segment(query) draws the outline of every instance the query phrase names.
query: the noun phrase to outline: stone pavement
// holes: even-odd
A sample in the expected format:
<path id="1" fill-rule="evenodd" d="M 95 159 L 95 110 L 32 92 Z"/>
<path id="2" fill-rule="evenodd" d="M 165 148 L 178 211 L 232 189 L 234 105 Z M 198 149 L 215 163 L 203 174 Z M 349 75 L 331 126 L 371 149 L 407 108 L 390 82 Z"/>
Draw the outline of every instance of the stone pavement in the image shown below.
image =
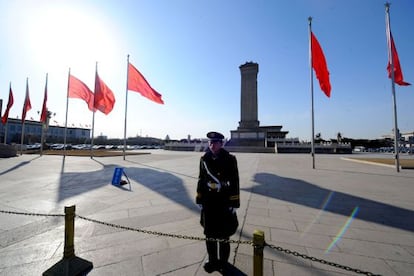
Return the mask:
<path id="1" fill-rule="evenodd" d="M 398 174 L 394 168 L 350 161 L 339 155 L 316 155 L 316 168 L 312 169 L 311 157 L 306 154 L 269 154 L 235 153 L 238 160 L 241 183 L 241 207 L 238 211 L 240 226 L 232 240 L 251 241 L 254 229 L 264 230 L 267 245 L 264 251 L 264 275 L 357 275 L 356 273 L 316 262 L 275 249 L 286 249 L 317 258 L 381 275 L 414 275 L 414 170 L 402 170 Z M 7 159 L 0 159 L 0 210 L 44 214 L 64 214 L 64 206 L 76 205 L 76 215 L 135 229 L 188 236 L 203 237 L 199 221 L 199 211 L 194 202 L 200 152 L 183 152 L 151 150 L 151 154 L 122 157 L 106 157 L 102 158 L 25 155 Z M 208 274 L 202 269 L 206 254 L 204 241 L 158 235 L 108 226 L 76 218 L 75 223 L 75 255 L 93 263 L 93 270 L 87 275 L 221 275 L 217 272 Z M 0 213 L 0 275 L 40 275 L 64 257 L 64 217 L 34 216 Z M 253 248 L 251 244 L 233 243 L 230 261 L 234 266 L 234 275 L 253 275 Z M 114 167 L 123 166 L 131 182 L 131 191 L 128 185 L 118 187 L 111 185 Z"/>

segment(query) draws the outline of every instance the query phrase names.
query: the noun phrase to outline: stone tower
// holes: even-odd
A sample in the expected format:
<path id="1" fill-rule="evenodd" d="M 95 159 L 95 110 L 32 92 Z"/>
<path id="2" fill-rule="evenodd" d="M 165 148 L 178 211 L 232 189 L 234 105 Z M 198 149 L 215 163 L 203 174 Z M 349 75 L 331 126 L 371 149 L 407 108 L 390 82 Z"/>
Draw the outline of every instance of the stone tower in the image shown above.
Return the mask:
<path id="1" fill-rule="evenodd" d="M 239 67 L 241 74 L 241 93 L 240 112 L 241 116 L 237 130 L 231 130 L 231 139 L 227 142 L 225 146 L 229 151 L 244 152 L 275 152 L 275 148 L 276 142 L 285 139 L 286 135 L 289 131 L 282 131 L 282 126 L 260 126 L 260 123 L 258 119 L 258 96 L 257 89 L 258 64 L 253 62 L 247 62 Z"/>
<path id="2" fill-rule="evenodd" d="M 239 129 L 254 129 L 259 127 L 258 114 L 257 89 L 258 63 L 248 62 L 239 67 L 241 74 L 241 120 L 239 123 Z"/>

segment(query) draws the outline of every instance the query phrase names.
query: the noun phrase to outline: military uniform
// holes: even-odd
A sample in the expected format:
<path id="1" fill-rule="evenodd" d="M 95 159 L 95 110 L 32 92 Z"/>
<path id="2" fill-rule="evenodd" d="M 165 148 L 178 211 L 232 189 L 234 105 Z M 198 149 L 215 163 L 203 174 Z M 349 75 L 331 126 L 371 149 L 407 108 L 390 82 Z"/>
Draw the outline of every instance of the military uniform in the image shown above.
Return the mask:
<path id="1" fill-rule="evenodd" d="M 223 239 L 227 239 L 236 232 L 237 226 L 232 223 L 232 219 L 236 208 L 240 208 L 239 187 L 239 175 L 236 157 L 221 147 L 215 155 L 209 150 L 201 157 L 199 167 L 199 175 L 197 188 L 196 203 L 202 206 L 202 209 L 200 221 L 204 228 L 204 233 L 207 238 Z M 230 243 L 221 241 L 219 249 L 220 260 L 217 257 L 217 242 L 206 241 L 209 262 L 227 263 L 230 252 Z M 220 133 L 219 138 L 223 137 Z"/>
<path id="2" fill-rule="evenodd" d="M 221 149 L 218 155 L 214 156 L 209 150 L 200 160 L 200 171 L 197 189 L 196 203 L 202 205 L 204 216 L 203 220 L 204 228 L 204 234 L 209 237 L 216 238 L 223 238 L 228 237 L 233 234 L 228 227 L 229 217 L 232 211 L 230 208 L 240 208 L 239 191 L 239 178 L 236 158 L 225 150 Z M 207 172 L 207 170 L 220 181 L 221 187 L 216 182 Z"/>

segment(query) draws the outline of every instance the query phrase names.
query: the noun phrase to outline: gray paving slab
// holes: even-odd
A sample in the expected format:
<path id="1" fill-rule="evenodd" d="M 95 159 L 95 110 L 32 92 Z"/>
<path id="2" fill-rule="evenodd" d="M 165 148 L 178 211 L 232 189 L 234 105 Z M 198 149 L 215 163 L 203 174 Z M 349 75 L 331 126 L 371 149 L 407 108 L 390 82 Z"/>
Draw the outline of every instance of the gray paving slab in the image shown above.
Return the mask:
<path id="1" fill-rule="evenodd" d="M 27 213 L 20 215 L 0 212 L 0 275 L 40 275 L 63 257 L 64 241 L 64 206 L 76 205 L 76 214 L 112 225 L 107 225 L 75 218 L 75 252 L 77 256 L 92 262 L 94 267 L 88 275 L 222 275 L 217 272 L 207 274 L 203 269 L 206 253 L 202 233 L 199 223 L 199 211 L 194 202 L 200 152 L 181 152 L 152 150 L 144 155 L 99 158 L 25 155 L 0 160 L 0 210 Z M 308 154 L 271 154 L 235 153 L 238 159 L 241 182 L 241 206 L 238 211 L 240 226 L 232 240 L 251 241 L 254 230 L 263 230 L 268 245 L 264 251 L 264 275 L 356 275 L 356 273 L 290 254 L 290 251 L 381 275 L 413 275 L 414 268 L 414 170 L 402 170 L 398 173 L 393 166 L 378 166 L 349 160 L 350 155 L 316 155 L 316 168 L 312 170 L 312 160 Z M 231 262 L 234 266 L 233 275 L 253 275 L 253 247 L 249 244 L 232 243 Z M 115 167 L 123 167 L 131 182 L 131 190 L 128 185 L 119 187 L 110 184 Z"/>

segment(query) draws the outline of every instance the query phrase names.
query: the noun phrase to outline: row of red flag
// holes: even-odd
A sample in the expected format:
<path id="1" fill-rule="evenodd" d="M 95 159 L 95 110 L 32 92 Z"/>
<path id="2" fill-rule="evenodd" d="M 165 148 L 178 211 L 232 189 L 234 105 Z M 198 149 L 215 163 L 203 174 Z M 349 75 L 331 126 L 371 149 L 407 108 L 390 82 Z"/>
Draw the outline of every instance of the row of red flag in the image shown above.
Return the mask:
<path id="1" fill-rule="evenodd" d="M 67 97 L 83 99 L 87 104 L 89 109 L 93 112 L 98 110 L 105 114 L 109 114 L 113 109 L 115 102 L 115 97 L 112 91 L 99 76 L 96 71 L 95 78 L 95 87 L 94 92 L 83 82 L 69 73 Z M 150 100 L 163 105 L 162 95 L 153 89 L 141 73 L 128 61 L 127 84 L 127 90 L 137 92 Z M 32 108 L 29 95 L 28 80 L 26 80 L 26 92 L 21 119 L 24 123 L 28 111 Z M 3 125 L 7 123 L 9 112 L 14 102 L 12 89 L 10 84 L 8 103 L 4 114 L 1 119 Z M 45 123 L 47 119 L 47 75 L 44 93 L 44 99 L 40 118 L 40 122 Z"/>
<path id="2" fill-rule="evenodd" d="M 84 83 L 77 78 L 69 74 L 68 87 L 68 98 L 79 98 L 84 100 L 88 105 L 89 110 L 94 111 L 98 110 L 108 115 L 112 110 L 115 103 L 115 96 L 111 90 L 102 80 L 96 71 L 95 82 L 95 87 L 94 92 Z M 311 31 L 311 41 L 310 39 L 312 67 L 314 69 L 322 91 L 330 98 L 331 93 L 331 87 L 326 59 L 322 49 L 315 35 Z M 159 104 L 163 104 L 162 95 L 153 89 L 141 73 L 128 61 L 127 90 L 138 92 L 143 96 Z M 390 54 L 387 65 L 388 77 L 392 79 L 392 66 L 394 70 L 394 82 L 404 87 L 411 84 L 404 81 L 401 67 L 398 55 L 391 32 L 389 30 L 389 42 Z M 27 112 L 31 109 L 31 105 L 29 96 L 28 81 L 26 83 L 26 93 L 22 115 L 22 122 L 24 122 Z M 4 114 L 1 119 L 3 124 L 7 124 L 8 114 L 14 102 L 12 90 L 10 85 L 8 103 Z M 40 122 L 46 122 L 47 114 L 47 109 L 46 105 L 47 99 L 47 79 L 46 82 L 42 112 L 40 118 Z"/>
<path id="3" fill-rule="evenodd" d="M 315 70 L 316 76 L 319 81 L 320 86 L 321 90 L 325 93 L 328 98 L 331 94 L 331 86 L 329 77 L 329 73 L 325 57 L 322 49 L 320 45 L 312 31 L 311 34 L 311 50 L 312 68 Z M 391 80 L 392 76 L 391 61 L 393 62 L 394 76 L 394 82 L 399 85 L 403 86 L 412 85 L 409 83 L 404 81 L 401 67 L 398 55 L 393 38 L 391 32 L 389 32 L 390 38 L 390 50 L 392 57 L 389 57 L 387 66 L 388 76 Z"/>

